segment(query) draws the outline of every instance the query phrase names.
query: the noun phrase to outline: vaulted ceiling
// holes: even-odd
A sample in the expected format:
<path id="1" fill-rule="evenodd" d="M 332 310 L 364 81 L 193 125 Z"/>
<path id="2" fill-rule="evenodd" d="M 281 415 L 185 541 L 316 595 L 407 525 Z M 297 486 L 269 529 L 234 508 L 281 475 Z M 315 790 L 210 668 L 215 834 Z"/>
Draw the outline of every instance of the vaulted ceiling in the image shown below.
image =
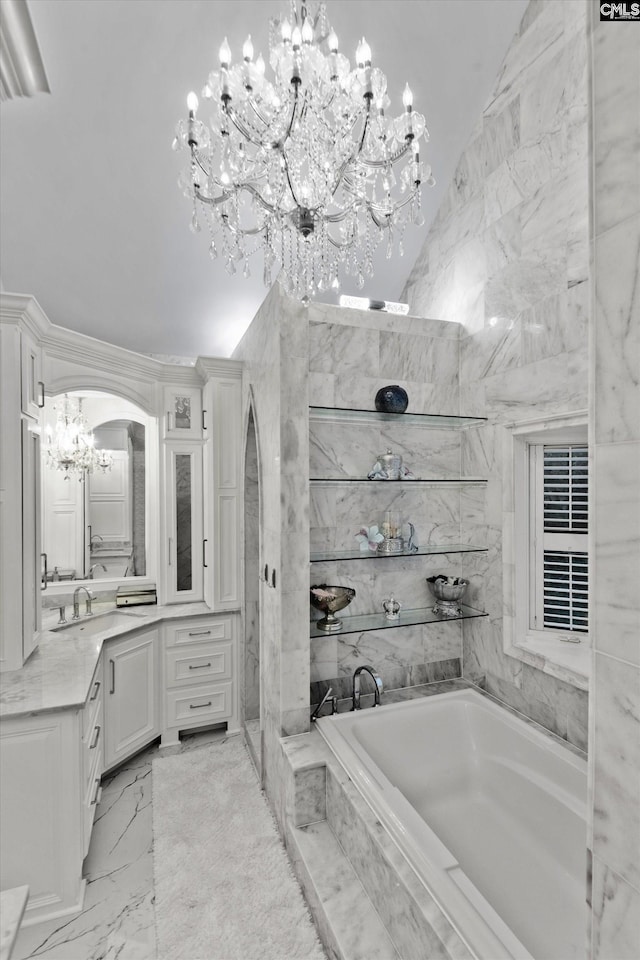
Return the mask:
<path id="1" fill-rule="evenodd" d="M 253 258 L 251 279 L 227 275 L 222 264 L 209 260 L 206 239 L 189 231 L 191 210 L 176 186 L 184 156 L 170 151 L 176 121 L 185 113 L 186 94 L 203 86 L 225 34 L 237 56 L 247 33 L 251 33 L 256 51 L 267 51 L 268 19 L 287 8 L 276 0 L 29 0 L 28 5 L 52 93 L 1 103 L 1 276 L 4 291 L 34 294 L 52 322 L 145 353 L 185 356 L 230 354 L 264 297 L 261 262 Z M 374 279 L 361 291 L 345 286 L 342 290 L 379 299 L 397 299 L 454 172 L 456 163 L 490 93 L 501 63 L 526 7 L 526 0 L 334 0 L 327 5 L 328 16 L 351 60 L 363 33 L 372 48 L 373 60 L 388 76 L 393 113 L 401 112 L 401 92 L 407 80 L 413 89 L 415 108 L 425 114 L 432 138 L 424 154 L 436 177 L 436 187 L 423 189 L 424 227 L 407 230 L 404 257 L 387 261 L 382 250 Z"/>

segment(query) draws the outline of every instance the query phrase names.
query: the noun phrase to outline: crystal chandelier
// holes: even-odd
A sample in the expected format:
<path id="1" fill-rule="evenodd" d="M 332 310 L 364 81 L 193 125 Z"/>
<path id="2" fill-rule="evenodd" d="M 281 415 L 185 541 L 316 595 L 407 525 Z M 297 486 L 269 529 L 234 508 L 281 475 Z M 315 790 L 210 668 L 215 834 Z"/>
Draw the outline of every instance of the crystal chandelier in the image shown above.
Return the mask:
<path id="1" fill-rule="evenodd" d="M 210 73 L 202 94 L 213 106 L 208 124 L 198 118 L 198 97 L 192 92 L 187 99 L 188 118 L 179 121 L 173 148 L 188 150 L 189 164 L 179 183 L 193 204 L 192 228 L 196 233 L 204 222 L 208 228 L 210 257 L 221 255 L 230 275 L 241 262 L 245 277 L 249 275 L 248 258 L 262 250 L 265 286 L 270 286 L 275 268 L 287 294 L 305 302 L 317 293 L 339 290 L 342 272 L 355 277 L 360 289 L 373 273 L 373 253 L 384 237 L 388 259 L 397 241 L 399 255 L 407 222 L 421 225 L 420 182 L 434 183 L 430 168 L 420 161 L 419 140 L 428 140 L 424 117 L 412 109 L 412 93 L 407 84 L 402 97 L 404 110 L 396 119 L 388 116 L 387 78 L 372 62 L 371 51 L 363 37 L 357 48 L 355 68 L 339 50 L 338 38 L 327 21 L 324 3 L 312 11 L 311 5 L 292 1 L 290 17 L 270 21 L 269 61 L 274 76 L 269 80 L 261 54 L 255 61 L 251 36 L 245 41 L 240 62 L 234 64 L 226 37 L 219 50 L 219 69 Z"/>
<path id="2" fill-rule="evenodd" d="M 54 432 L 48 426 L 45 432 L 45 444 L 44 449 L 47 465 L 54 469 L 65 471 L 65 479 L 69 479 L 71 473 L 79 473 L 81 477 L 99 467 L 104 473 L 113 466 L 113 457 L 108 451 L 95 449 L 93 433 L 89 430 L 86 418 L 82 412 L 82 398 L 71 398 L 65 393 L 62 407 L 58 412 Z"/>

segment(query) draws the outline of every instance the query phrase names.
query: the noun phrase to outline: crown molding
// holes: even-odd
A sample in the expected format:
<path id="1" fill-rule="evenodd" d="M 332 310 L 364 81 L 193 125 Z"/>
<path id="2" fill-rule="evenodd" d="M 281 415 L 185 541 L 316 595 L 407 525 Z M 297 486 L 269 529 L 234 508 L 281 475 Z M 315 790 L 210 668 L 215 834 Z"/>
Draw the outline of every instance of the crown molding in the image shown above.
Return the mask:
<path id="1" fill-rule="evenodd" d="M 2 0 L 0 7 L 0 101 L 4 101 L 17 97 L 31 97 L 38 93 L 50 93 L 49 84 L 26 0 Z"/>
<path id="2" fill-rule="evenodd" d="M 213 377 L 223 377 L 227 379 L 236 379 L 240 380 L 242 376 L 243 365 L 242 361 L 235 360 L 227 358 L 203 357 L 198 357 L 195 368 L 204 382 Z"/>
<path id="3" fill-rule="evenodd" d="M 0 295 L 0 322 L 18 324 L 24 326 L 39 341 L 47 335 L 52 325 L 36 299 L 32 295 L 7 293 L 3 292 Z"/>

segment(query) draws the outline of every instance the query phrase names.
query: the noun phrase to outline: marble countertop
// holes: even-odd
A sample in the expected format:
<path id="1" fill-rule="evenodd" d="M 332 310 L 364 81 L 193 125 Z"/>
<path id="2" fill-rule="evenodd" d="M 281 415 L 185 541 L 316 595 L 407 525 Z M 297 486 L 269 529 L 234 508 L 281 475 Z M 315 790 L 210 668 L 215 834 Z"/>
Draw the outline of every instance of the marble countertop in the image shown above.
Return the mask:
<path id="1" fill-rule="evenodd" d="M 29 887 L 25 885 L 1 891 L 0 894 L 0 960 L 9 960 L 12 952 L 28 898 Z"/>
<path id="2" fill-rule="evenodd" d="M 115 604 L 94 604 L 95 630 L 80 637 L 72 636 L 64 630 L 55 632 L 49 628 L 56 624 L 57 611 L 43 618 L 43 630 L 38 648 L 21 669 L 0 674 L 0 718 L 18 717 L 40 712 L 79 708 L 85 704 L 103 645 L 106 641 L 137 629 L 149 627 L 168 620 L 215 614 L 204 602 L 161 606 L 155 605 L 119 608 L 119 612 L 126 612 L 131 622 L 112 624 L 98 619 L 99 614 L 115 609 Z"/>

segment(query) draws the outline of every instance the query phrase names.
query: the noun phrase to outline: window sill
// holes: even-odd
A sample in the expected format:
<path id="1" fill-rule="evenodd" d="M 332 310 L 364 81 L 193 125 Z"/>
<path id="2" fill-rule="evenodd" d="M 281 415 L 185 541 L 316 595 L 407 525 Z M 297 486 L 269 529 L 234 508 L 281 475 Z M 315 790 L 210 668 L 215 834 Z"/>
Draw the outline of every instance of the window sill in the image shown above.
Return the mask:
<path id="1" fill-rule="evenodd" d="M 555 635 L 551 634 L 544 636 L 537 632 L 529 632 L 506 650 L 509 655 L 526 663 L 579 689 L 588 691 L 591 671 L 591 647 L 589 639 L 586 635 L 580 643 L 563 642 Z"/>

